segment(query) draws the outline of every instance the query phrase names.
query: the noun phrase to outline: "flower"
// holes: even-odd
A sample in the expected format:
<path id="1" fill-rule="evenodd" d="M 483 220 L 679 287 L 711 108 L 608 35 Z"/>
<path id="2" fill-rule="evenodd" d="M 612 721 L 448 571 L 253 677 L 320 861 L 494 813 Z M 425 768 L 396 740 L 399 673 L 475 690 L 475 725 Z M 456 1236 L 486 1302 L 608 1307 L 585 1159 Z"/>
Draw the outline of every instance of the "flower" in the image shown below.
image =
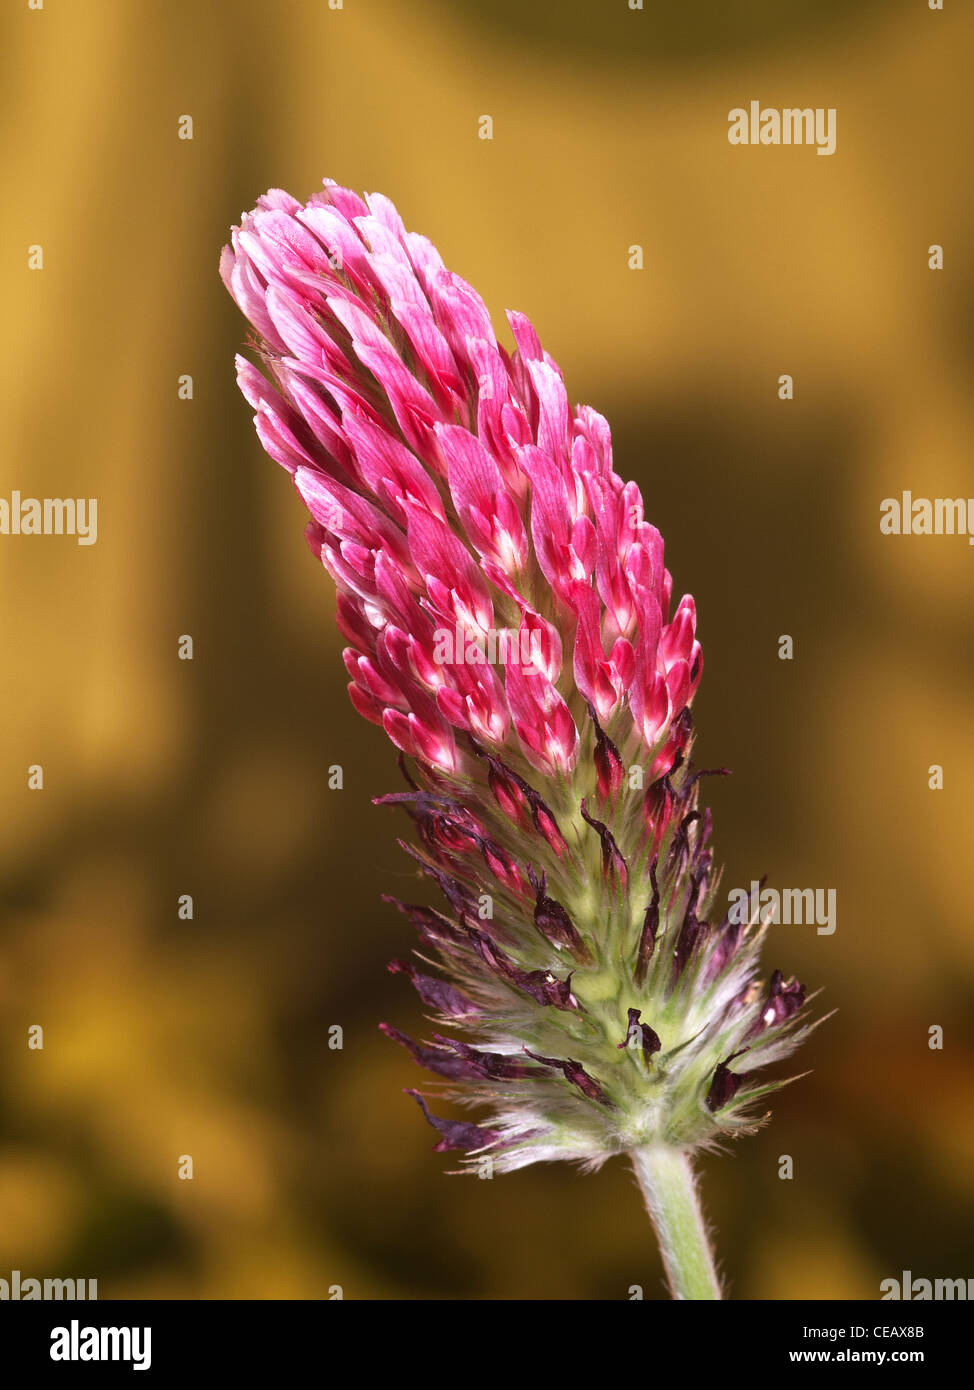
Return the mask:
<path id="1" fill-rule="evenodd" d="M 593 1168 L 615 1153 L 706 1148 L 760 1120 L 755 1104 L 782 1083 L 757 1074 L 789 1053 L 809 1029 L 804 987 L 776 972 L 762 984 L 758 957 L 766 923 L 715 917 L 710 813 L 699 806 L 702 772 L 692 766 L 692 704 L 703 669 L 692 596 L 673 602 L 661 535 L 645 517 L 640 490 L 614 472 L 609 426 L 594 409 L 570 406 L 561 373 L 523 314 L 507 314 L 515 349 L 500 345 L 481 297 L 443 263 L 429 240 L 407 230 L 387 197 L 359 196 L 329 181 L 306 205 L 272 190 L 234 230 L 220 266 L 225 284 L 254 329 L 256 363 L 238 358 L 239 381 L 266 452 L 289 472 L 310 516 L 307 541 L 335 581 L 352 704 L 397 744 L 409 789 L 377 800 L 408 810 L 419 842 L 403 846 L 444 895 L 445 911 L 393 900 L 418 931 L 420 964 L 394 959 L 389 969 L 409 977 L 433 1023 L 429 1038 L 417 1042 L 388 1024 L 382 1030 L 439 1080 L 440 1096 L 487 1111 L 476 1123 L 433 1116 L 424 1095 L 412 1091 L 438 1136 L 437 1146 L 505 1171 L 543 1160 L 576 1160 Z"/>

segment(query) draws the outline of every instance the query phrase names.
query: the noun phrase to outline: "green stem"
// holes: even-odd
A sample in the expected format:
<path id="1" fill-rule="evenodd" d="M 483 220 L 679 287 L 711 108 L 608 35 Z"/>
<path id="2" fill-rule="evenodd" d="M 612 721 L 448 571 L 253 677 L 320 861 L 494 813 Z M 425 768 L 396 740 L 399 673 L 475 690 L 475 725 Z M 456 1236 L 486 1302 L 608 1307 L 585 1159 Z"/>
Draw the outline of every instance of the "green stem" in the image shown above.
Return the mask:
<path id="1" fill-rule="evenodd" d="M 666 1146 L 653 1146 L 634 1150 L 630 1155 L 639 1185 L 656 1232 L 673 1297 L 682 1300 L 720 1300 L 721 1293 L 688 1154 Z"/>

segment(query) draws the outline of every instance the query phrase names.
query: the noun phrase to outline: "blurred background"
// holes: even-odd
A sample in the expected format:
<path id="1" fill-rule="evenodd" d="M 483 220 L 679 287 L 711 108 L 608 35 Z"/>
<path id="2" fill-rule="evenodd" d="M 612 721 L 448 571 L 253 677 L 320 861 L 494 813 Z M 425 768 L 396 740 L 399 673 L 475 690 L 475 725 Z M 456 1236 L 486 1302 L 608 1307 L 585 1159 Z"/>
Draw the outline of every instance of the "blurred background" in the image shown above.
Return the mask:
<path id="1" fill-rule="evenodd" d="M 370 798 L 400 785 L 392 749 L 348 705 L 330 582 L 305 549 L 301 502 L 260 449 L 232 370 L 246 327 L 216 275 L 227 230 L 269 185 L 307 198 L 325 177 L 386 194 L 500 316 L 507 306 L 530 314 L 576 399 L 611 419 L 618 471 L 640 481 L 679 592 L 695 593 L 707 665 L 696 708 L 699 762 L 735 772 L 708 785 L 726 884 L 835 887 L 838 931 L 773 927 L 766 962 L 800 974 L 837 1012 L 802 1053 L 813 1073 L 778 1097 L 772 1126 L 704 1165 L 704 1196 L 734 1298 L 876 1298 L 889 1276 L 972 1276 L 972 785 L 974 777 L 972 549 L 961 539 L 880 536 L 881 498 L 972 496 L 974 305 L 970 6 L 910 0 L 663 4 L 347 0 L 340 11 L 310 0 L 71 0 L 4 4 L 0 261 L 6 328 L 0 348 L 4 442 L 1 495 L 99 497 L 99 542 L 0 536 L 0 1275 L 98 1277 L 100 1296 L 321 1298 L 551 1298 L 665 1297 L 657 1254 L 624 1162 L 585 1178 L 560 1165 L 487 1181 L 456 1177 L 403 1089 L 422 1078 L 406 1054 L 376 1032 L 380 1019 L 428 1035 L 412 991 L 384 965 L 411 948 L 410 927 L 379 895 L 415 891 L 410 864 L 394 843 L 407 821 Z M 754 98 L 769 106 L 837 107 L 838 153 L 728 145 L 727 113 Z M 929 244 L 944 245 L 945 270 L 927 269 Z M 44 791 L 27 790 L 29 765 L 44 765 Z M 27 247 L 43 245 L 44 271 L 27 270 Z M 179 635 L 194 636 L 195 660 L 177 660 Z M 794 375 L 795 401 L 777 398 L 782 373 Z M 193 1155 L 194 1181 L 176 1179 L 182 1154 Z M 344 789 L 327 790 L 332 763 L 344 765 Z M 928 789 L 929 765 L 944 766 L 943 791 Z M 33 1024 L 45 1027 L 44 1051 L 26 1047 Z M 194 896 L 193 920 L 177 917 L 179 895 Z M 793 1156 L 794 1180 L 778 1180 L 781 1154 Z M 794 661 L 777 659 L 784 633 L 794 637 Z M 193 116 L 193 140 L 176 138 L 180 116 Z"/>

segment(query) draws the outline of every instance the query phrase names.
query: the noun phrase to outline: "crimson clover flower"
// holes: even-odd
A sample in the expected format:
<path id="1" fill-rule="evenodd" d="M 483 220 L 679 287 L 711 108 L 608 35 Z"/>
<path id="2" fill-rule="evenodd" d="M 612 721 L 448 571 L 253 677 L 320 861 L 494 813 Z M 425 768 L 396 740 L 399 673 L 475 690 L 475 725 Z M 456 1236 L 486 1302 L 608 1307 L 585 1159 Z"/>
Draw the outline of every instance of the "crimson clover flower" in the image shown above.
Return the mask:
<path id="1" fill-rule="evenodd" d="M 763 1119 L 758 1103 L 783 1083 L 759 1074 L 789 1054 L 809 1029 L 804 987 L 777 971 L 762 982 L 758 957 L 766 923 L 713 918 L 717 886 L 710 846 L 711 813 L 700 809 L 691 707 L 703 666 L 692 596 L 673 602 L 662 537 L 645 516 L 641 491 L 614 472 L 609 424 L 591 407 L 571 407 L 560 371 L 524 314 L 508 313 L 514 349 L 499 344 L 482 298 L 443 264 L 431 241 L 407 230 L 387 197 L 358 195 L 328 181 L 305 205 L 277 189 L 260 198 L 224 248 L 220 274 L 253 329 L 256 364 L 238 357 L 238 379 L 266 453 L 289 472 L 310 516 L 307 541 L 334 581 L 352 704 L 399 747 L 408 790 L 377 799 L 406 809 L 418 841 L 402 845 L 443 894 L 443 910 L 392 900 L 417 929 L 419 962 L 394 960 L 389 968 L 410 978 L 431 1020 L 430 1037 L 417 1041 L 384 1023 L 382 1029 L 438 1080 L 435 1095 L 481 1111 L 474 1122 L 440 1117 L 413 1091 L 443 1150 L 462 1150 L 468 1164 L 508 1171 L 541 1161 L 574 1160 L 593 1170 L 614 1154 L 630 1155 L 656 1227 L 675 1297 L 720 1297 L 688 1159 Z"/>

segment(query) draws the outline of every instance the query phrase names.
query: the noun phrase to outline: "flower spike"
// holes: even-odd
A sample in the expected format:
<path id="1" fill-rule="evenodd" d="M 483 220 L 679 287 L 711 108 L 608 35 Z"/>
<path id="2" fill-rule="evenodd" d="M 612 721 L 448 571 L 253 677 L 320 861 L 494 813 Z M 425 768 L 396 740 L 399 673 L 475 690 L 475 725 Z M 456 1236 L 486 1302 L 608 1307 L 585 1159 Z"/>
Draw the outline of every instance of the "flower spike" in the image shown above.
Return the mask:
<path id="1" fill-rule="evenodd" d="M 410 791 L 379 799 L 407 810 L 419 842 L 403 845 L 446 898 L 445 911 L 395 902 L 416 926 L 422 958 L 439 976 L 397 959 L 388 968 L 410 979 L 437 1031 L 418 1043 L 385 1023 L 382 1030 L 438 1079 L 441 1098 L 484 1110 L 482 1124 L 436 1118 L 419 1092 L 410 1091 L 438 1136 L 436 1151 L 457 1150 L 504 1173 L 540 1161 L 572 1160 L 594 1169 L 615 1154 L 630 1154 L 651 1210 L 677 1297 L 720 1296 L 685 1158 L 755 1126 L 755 1103 L 781 1084 L 756 1075 L 791 1052 L 810 1029 L 804 986 L 776 971 L 762 984 L 758 956 L 765 928 L 760 922 L 715 922 L 710 816 L 700 805 L 691 709 L 704 667 L 692 596 L 673 601 L 662 536 L 646 517 L 640 489 L 614 472 L 609 426 L 594 409 L 571 406 L 560 371 L 526 316 L 508 314 L 514 347 L 501 346 L 478 292 L 445 267 L 431 242 L 407 230 L 388 198 L 357 195 L 330 181 L 304 205 L 274 189 L 234 229 L 221 261 L 223 281 L 254 330 L 255 362 L 238 359 L 238 379 L 266 453 L 287 471 L 308 514 L 308 544 L 335 582 L 351 703 L 395 743 Z M 674 1212 L 697 1213 L 697 1236 Z"/>

